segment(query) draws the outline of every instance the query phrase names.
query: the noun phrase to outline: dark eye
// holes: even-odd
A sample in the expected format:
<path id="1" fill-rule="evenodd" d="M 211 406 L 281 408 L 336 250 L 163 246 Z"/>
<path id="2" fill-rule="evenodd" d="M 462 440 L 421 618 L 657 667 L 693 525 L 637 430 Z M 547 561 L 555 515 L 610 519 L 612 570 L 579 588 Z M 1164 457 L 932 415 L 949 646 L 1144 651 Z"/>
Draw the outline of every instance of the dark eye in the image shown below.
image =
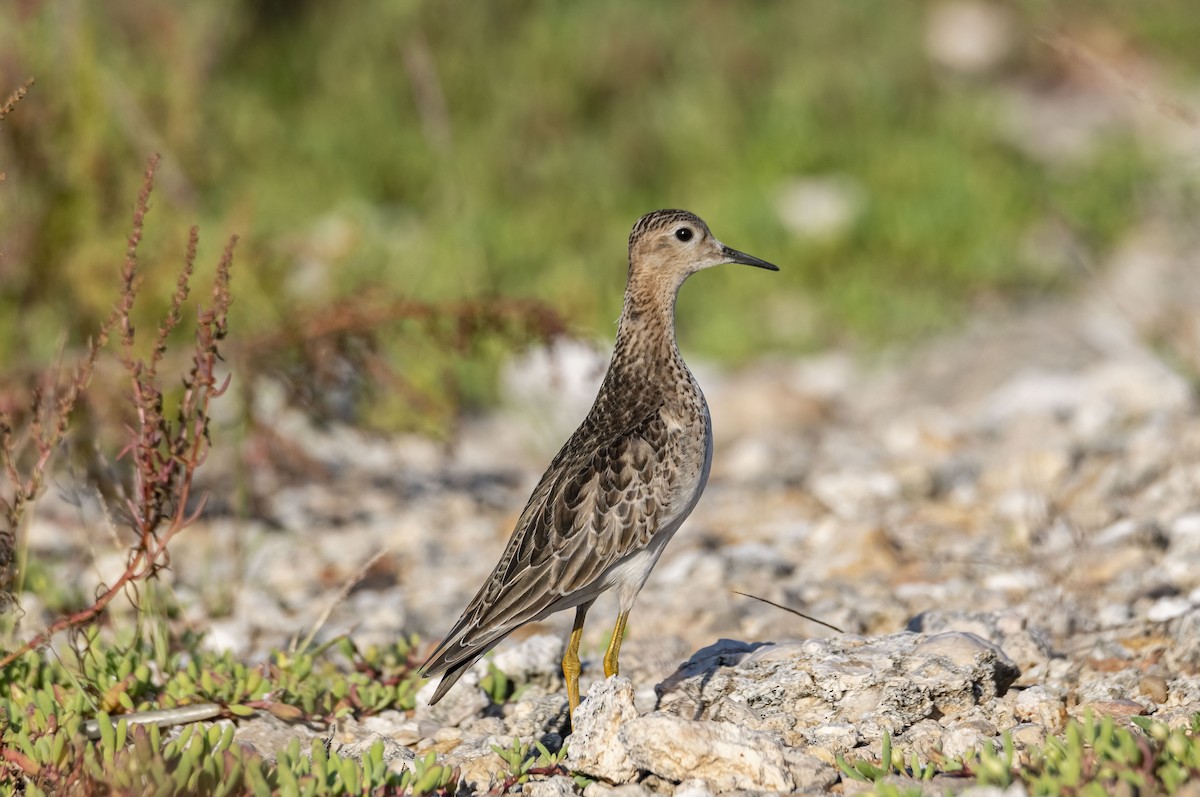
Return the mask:
<path id="1" fill-rule="evenodd" d="M 693 231 L 687 227 L 681 227 L 675 231 L 675 237 L 679 240 L 685 242 L 691 240 L 693 236 Z"/>

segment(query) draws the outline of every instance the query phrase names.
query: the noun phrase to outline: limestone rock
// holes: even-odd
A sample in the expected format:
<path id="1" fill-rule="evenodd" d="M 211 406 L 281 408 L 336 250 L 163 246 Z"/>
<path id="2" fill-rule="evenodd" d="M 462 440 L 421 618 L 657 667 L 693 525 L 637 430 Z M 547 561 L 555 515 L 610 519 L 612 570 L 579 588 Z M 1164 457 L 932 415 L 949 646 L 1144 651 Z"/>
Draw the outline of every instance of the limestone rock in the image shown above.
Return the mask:
<path id="1" fill-rule="evenodd" d="M 831 766 L 809 755 L 783 745 L 775 735 L 754 731 L 726 722 L 693 721 L 670 715 L 656 714 L 634 719 L 620 729 L 618 740 L 637 767 L 674 782 L 695 778 L 703 779 L 719 792 L 741 789 L 773 791 L 788 791 L 829 788 L 838 778 L 837 771 Z"/>
<path id="2" fill-rule="evenodd" d="M 599 782 L 595 782 L 588 785 L 584 790 L 584 797 L 650 797 L 654 794 L 650 789 L 639 783 L 631 783 L 615 786 Z"/>
<path id="3" fill-rule="evenodd" d="M 623 727 L 638 717 L 634 702 L 634 690 L 629 679 L 618 676 L 594 684 L 574 714 L 566 764 L 571 770 L 612 783 L 623 783 L 634 779 L 639 772 L 623 745 L 613 743 Z"/>
<path id="4" fill-rule="evenodd" d="M 565 776 L 555 776 L 540 780 L 532 780 L 524 784 L 522 791 L 524 797 L 574 797 L 577 793 L 573 779 Z"/>
<path id="5" fill-rule="evenodd" d="M 491 703 L 488 697 L 479 687 L 479 673 L 473 668 L 462 676 L 459 680 L 436 705 L 430 706 L 428 701 L 437 685 L 437 679 L 432 679 L 423 686 L 417 694 L 415 715 L 418 721 L 430 721 L 442 726 L 454 727 L 464 723 L 481 713 Z"/>
<path id="6" fill-rule="evenodd" d="M 750 729 L 781 732 L 788 745 L 803 745 L 805 729 L 836 721 L 853 725 L 865 736 L 880 736 L 885 729 L 897 734 L 923 719 L 961 714 L 982 701 L 1003 695 L 1019 671 L 999 648 L 972 634 L 945 634 L 928 637 L 910 632 L 870 638 L 849 635 L 737 650 L 725 643 L 699 652 L 660 686 L 660 708 L 667 713 L 690 719 L 710 719 L 736 723 Z"/>

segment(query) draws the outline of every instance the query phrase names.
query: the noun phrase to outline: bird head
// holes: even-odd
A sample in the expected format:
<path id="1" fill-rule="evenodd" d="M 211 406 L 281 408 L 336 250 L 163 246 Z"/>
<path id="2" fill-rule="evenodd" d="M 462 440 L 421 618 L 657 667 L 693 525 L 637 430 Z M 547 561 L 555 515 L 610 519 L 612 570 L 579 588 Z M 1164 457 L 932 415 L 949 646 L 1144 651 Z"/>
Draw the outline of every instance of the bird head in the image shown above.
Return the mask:
<path id="1" fill-rule="evenodd" d="M 729 247 L 714 237 L 704 221 L 690 211 L 667 209 L 652 212 L 642 216 L 634 226 L 629 237 L 629 253 L 631 276 L 650 277 L 653 281 L 673 283 L 677 287 L 686 278 L 697 271 L 721 264 L 731 263 L 747 265 L 774 271 L 779 271 L 777 266 Z"/>

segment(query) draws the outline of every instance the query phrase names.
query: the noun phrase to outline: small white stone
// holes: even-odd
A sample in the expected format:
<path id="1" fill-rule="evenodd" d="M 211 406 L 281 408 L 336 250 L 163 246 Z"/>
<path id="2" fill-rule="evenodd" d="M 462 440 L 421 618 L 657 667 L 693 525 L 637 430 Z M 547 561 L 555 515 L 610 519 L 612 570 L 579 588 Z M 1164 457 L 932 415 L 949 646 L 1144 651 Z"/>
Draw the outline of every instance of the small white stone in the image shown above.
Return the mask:
<path id="1" fill-rule="evenodd" d="M 1024 570 L 1009 570 L 990 574 L 986 576 L 983 583 L 986 589 L 1005 592 L 1023 593 L 1035 589 L 1044 578 L 1039 572 Z"/>
<path id="2" fill-rule="evenodd" d="M 821 176 L 794 179 L 781 190 L 777 205 L 778 216 L 784 225 L 799 238 L 823 239 L 836 237 L 848 229 L 861 214 L 865 203 L 863 190 L 857 182 L 843 175 Z"/>
<path id="3" fill-rule="evenodd" d="M 1009 13 L 1004 7 L 990 3 L 961 1 L 941 3 L 933 8 L 928 21 L 925 38 L 926 52 L 933 61 L 949 69 L 966 74 L 980 74 L 992 70 L 1012 49 L 1012 24 Z"/>
<path id="4" fill-rule="evenodd" d="M 508 644 L 501 647 L 492 658 L 492 662 L 501 672 L 519 682 L 528 681 L 532 676 L 559 673 L 563 651 L 563 641 L 558 635 L 540 634 L 525 639 L 516 644 Z"/>
<path id="5" fill-rule="evenodd" d="M 437 705 L 430 706 L 428 702 L 439 684 L 439 679 L 431 679 L 417 692 L 415 702 L 415 717 L 418 721 L 431 720 L 442 726 L 442 730 L 452 729 L 483 712 L 491 702 L 488 697 L 479 687 L 479 675 L 475 668 L 463 674 Z"/>
<path id="6" fill-rule="evenodd" d="M 611 785 L 598 781 L 590 784 L 583 790 L 584 797 L 651 797 L 654 793 L 647 787 L 639 783 L 626 783 L 619 785 Z"/>
<path id="7" fill-rule="evenodd" d="M 1200 555 L 1200 512 L 1181 515 L 1169 527 L 1170 550 L 1174 553 L 1192 556 Z"/>
<path id="8" fill-rule="evenodd" d="M 1149 607 L 1146 614 L 1147 619 L 1153 622 L 1165 622 L 1182 616 L 1193 608 L 1193 604 L 1188 598 L 1176 596 L 1162 597 Z"/>
<path id="9" fill-rule="evenodd" d="M 211 621 L 207 632 L 201 641 L 202 649 L 220 653 L 228 651 L 238 658 L 244 657 L 250 649 L 251 636 L 249 625 L 244 618 L 229 618 Z"/>
<path id="10" fill-rule="evenodd" d="M 690 778 L 681 782 L 676 788 L 674 792 L 674 797 L 713 797 L 714 793 L 711 788 L 708 782 L 702 779 L 694 778 Z"/>
<path id="11" fill-rule="evenodd" d="M 565 776 L 554 776 L 547 779 L 533 780 L 525 784 L 522 791 L 525 797 L 573 797 L 577 794 L 573 779 Z"/>
<path id="12" fill-rule="evenodd" d="M 1125 604 L 1114 603 L 1101 606 L 1096 615 L 1096 619 L 1101 628 L 1109 628 L 1122 626 L 1131 620 L 1133 615 L 1129 606 Z"/>
<path id="13" fill-rule="evenodd" d="M 573 731 L 568 745 L 567 766 L 572 770 L 613 783 L 621 783 L 633 780 L 639 770 L 630 758 L 630 751 L 618 741 L 620 730 L 638 716 L 634 703 L 634 690 L 628 678 L 615 676 L 606 680 L 595 683 L 575 712 L 573 718 Z"/>
<path id="14" fill-rule="evenodd" d="M 987 745 L 992 744 L 993 734 L 988 731 L 993 729 L 979 727 L 977 723 L 969 721 L 946 728 L 943 738 L 943 752 L 946 757 L 951 760 L 969 755 Z"/>
<path id="15" fill-rule="evenodd" d="M 844 753 L 858 746 L 863 739 L 853 724 L 849 723 L 831 723 L 814 727 L 806 731 L 805 735 L 813 746 L 824 748 L 834 753 Z"/>
<path id="16" fill-rule="evenodd" d="M 841 518 L 854 519 L 868 515 L 882 503 L 893 500 L 900 495 L 901 487 L 899 481 L 893 474 L 881 471 L 857 472 L 853 471 L 824 472 L 814 476 L 809 485 L 813 495 Z"/>

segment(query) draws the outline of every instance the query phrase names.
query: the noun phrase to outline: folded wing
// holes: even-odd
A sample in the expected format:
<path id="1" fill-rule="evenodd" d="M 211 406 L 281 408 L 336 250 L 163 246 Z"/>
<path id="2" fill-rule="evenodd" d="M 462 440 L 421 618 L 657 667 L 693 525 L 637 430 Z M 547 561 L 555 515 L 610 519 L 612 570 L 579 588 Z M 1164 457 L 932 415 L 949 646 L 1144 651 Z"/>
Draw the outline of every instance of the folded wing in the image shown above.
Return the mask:
<path id="1" fill-rule="evenodd" d="M 553 461 L 528 502 L 497 566 L 456 624 L 422 668 L 426 676 L 446 673 L 431 702 L 436 702 L 473 663 L 521 624 L 591 601 L 606 588 L 602 577 L 621 559 L 646 547 L 658 529 L 670 502 L 672 485 L 667 466 L 672 458 L 670 435 L 657 408 L 629 427 L 605 438 L 592 434 L 585 423 Z"/>

